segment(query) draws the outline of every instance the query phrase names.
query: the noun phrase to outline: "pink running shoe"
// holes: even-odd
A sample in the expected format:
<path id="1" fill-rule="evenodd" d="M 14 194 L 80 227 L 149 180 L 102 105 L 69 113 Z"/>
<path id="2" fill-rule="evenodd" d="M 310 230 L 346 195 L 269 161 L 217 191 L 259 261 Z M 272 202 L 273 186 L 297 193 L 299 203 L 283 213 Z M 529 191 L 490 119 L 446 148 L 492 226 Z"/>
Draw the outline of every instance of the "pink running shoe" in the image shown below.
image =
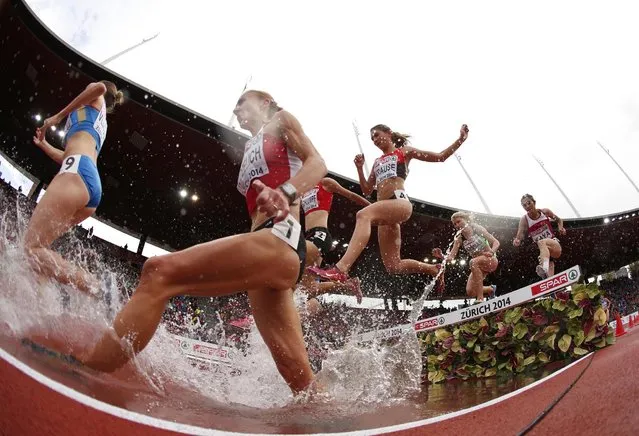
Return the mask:
<path id="1" fill-rule="evenodd" d="M 325 269 L 314 266 L 307 268 L 308 270 L 322 279 L 329 281 L 339 282 L 341 283 L 346 282 L 349 278 L 348 274 L 341 271 L 335 266 Z"/>

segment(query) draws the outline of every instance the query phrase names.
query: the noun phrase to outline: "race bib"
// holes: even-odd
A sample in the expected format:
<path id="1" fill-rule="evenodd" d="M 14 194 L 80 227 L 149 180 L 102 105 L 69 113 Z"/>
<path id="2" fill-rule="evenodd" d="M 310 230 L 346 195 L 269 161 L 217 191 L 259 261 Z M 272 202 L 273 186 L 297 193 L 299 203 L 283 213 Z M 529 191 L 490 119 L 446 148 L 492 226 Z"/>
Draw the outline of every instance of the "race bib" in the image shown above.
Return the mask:
<path id="1" fill-rule="evenodd" d="M 292 215 L 288 215 L 285 219 L 275 224 L 271 230 L 274 235 L 285 242 L 295 250 L 297 250 L 300 238 L 301 230 L 301 225 Z"/>
<path id="2" fill-rule="evenodd" d="M 58 174 L 67 173 L 71 173 L 78 174 L 79 165 L 82 155 L 77 154 L 75 155 L 71 155 L 66 157 L 63 161 L 60 169 Z"/>
<path id="3" fill-rule="evenodd" d="M 317 240 L 326 241 L 327 235 L 328 237 L 327 232 L 320 230 L 315 230 L 313 236 L 309 239 Z"/>
<path id="4" fill-rule="evenodd" d="M 552 239 L 553 237 L 553 233 L 546 227 L 544 229 L 534 233 L 535 234 L 531 234 L 531 237 L 535 243 L 543 239 Z"/>
<path id="5" fill-rule="evenodd" d="M 306 212 L 310 210 L 315 209 L 319 207 L 318 196 L 317 196 L 319 189 L 317 188 L 313 188 L 302 196 L 301 202 L 303 211 Z"/>
<path id="6" fill-rule="evenodd" d="M 482 251 L 489 246 L 485 239 L 477 235 L 473 235 L 471 238 L 463 240 L 462 244 L 464 248 L 469 254 L 473 255 Z"/>
<path id="7" fill-rule="evenodd" d="M 104 142 L 106 137 L 107 131 L 106 105 L 103 105 L 93 125 L 94 130 L 96 131 L 100 139 L 100 147 Z"/>
<path id="8" fill-rule="evenodd" d="M 263 144 L 263 133 L 261 132 L 246 143 L 244 154 L 238 177 L 237 188 L 245 197 L 253 180 L 253 179 L 262 177 L 270 172 L 264 155 Z"/>
<path id="9" fill-rule="evenodd" d="M 396 199 L 407 200 L 405 201 L 410 201 L 409 197 L 406 194 L 404 190 L 395 190 L 394 193 Z"/>
<path id="10" fill-rule="evenodd" d="M 375 164 L 374 170 L 376 179 L 376 184 L 378 184 L 389 178 L 397 177 L 397 167 L 398 157 L 395 155 L 389 155 L 378 159 Z"/>

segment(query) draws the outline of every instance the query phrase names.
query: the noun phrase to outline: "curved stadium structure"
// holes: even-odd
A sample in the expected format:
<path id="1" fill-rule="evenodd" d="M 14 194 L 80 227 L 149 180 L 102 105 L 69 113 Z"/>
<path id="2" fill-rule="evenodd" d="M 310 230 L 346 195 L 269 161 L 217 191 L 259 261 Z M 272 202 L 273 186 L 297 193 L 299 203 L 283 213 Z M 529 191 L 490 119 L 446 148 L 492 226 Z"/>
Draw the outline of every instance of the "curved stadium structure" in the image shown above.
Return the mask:
<path id="1" fill-rule="evenodd" d="M 0 90 L 0 151 L 37 182 L 29 196 L 34 201 L 59 169 L 30 141 L 36 126 L 35 116 L 48 117 L 94 80 L 111 80 L 126 91 L 128 102 L 110 118 L 109 136 L 99 161 L 104 193 L 97 216 L 140 237 L 139 255 L 147 239 L 177 250 L 202 242 L 247 231 L 249 226 L 244 200 L 235 187 L 246 135 L 190 110 L 116 74 L 83 56 L 58 38 L 44 26 L 23 1 L 0 0 L 0 75 L 3 85 Z M 564 250 L 558 270 L 579 264 L 585 278 L 612 271 L 639 259 L 639 217 L 636 209 L 605 216 L 564 220 L 568 234 L 561 239 Z M 518 218 L 477 214 L 477 221 L 488 228 L 501 241 L 500 266 L 491 279 L 500 289 L 515 290 L 537 280 L 534 274 L 537 248 L 530 243 L 517 250 L 510 244 L 517 230 Z M 402 227 L 403 257 L 419 259 L 428 258 L 433 247 L 447 247 L 454 231 L 449 218 L 456 210 L 444 206 L 413 200 L 414 216 Z M 375 235 L 353 270 L 353 274 L 362 277 L 364 296 L 379 297 L 395 302 L 420 296 L 427 281 L 419 276 L 390 276 L 382 267 Z M 344 251 L 342 244 L 348 241 L 354 227 L 356 208 L 352 204 L 336 196 L 330 224 L 332 234 L 340 242 L 326 260 L 333 263 Z M 451 265 L 443 298 L 464 298 L 467 265 Z M 200 197 L 198 202 L 183 201 L 176 193 L 185 186 Z M 360 194 L 358 183 L 335 174 L 330 174 L 344 186 Z M 562 378 L 586 365 L 581 363 L 557 378 Z M 441 427 L 445 431 L 463 431 L 463 427 Z M 419 428 L 411 434 L 421 434 Z"/>

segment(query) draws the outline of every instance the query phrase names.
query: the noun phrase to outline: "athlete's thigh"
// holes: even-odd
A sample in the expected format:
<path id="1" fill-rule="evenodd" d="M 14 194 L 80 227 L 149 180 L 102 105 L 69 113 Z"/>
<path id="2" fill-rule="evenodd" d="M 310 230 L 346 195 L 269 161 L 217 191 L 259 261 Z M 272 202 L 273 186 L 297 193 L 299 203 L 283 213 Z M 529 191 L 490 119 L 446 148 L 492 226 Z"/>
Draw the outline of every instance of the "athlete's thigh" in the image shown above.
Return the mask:
<path id="1" fill-rule="evenodd" d="M 168 254 L 156 261 L 161 263 L 168 275 L 165 285 L 179 287 L 185 291 L 207 296 L 210 291 L 215 291 L 216 295 L 255 288 L 273 287 L 283 289 L 294 286 L 299 273 L 299 259 L 295 251 L 284 242 L 273 235 L 270 228 L 255 232 L 232 236 L 197 245 L 178 252 Z"/>
<path id="2" fill-rule="evenodd" d="M 553 239 L 546 239 L 546 244 L 549 250 L 551 257 L 556 258 L 560 257 L 562 252 L 562 248 L 560 244 L 557 240 Z"/>
<path id="3" fill-rule="evenodd" d="M 48 246 L 75 224 L 74 218 L 78 212 L 83 209 L 89 200 L 88 192 L 80 177 L 75 174 L 61 174 L 56 176 L 49 186 L 45 194 L 37 205 L 31 217 L 25 236 L 25 246 Z"/>
<path id="4" fill-rule="evenodd" d="M 359 213 L 364 213 L 369 217 L 374 225 L 389 225 L 402 223 L 409 219 L 412 213 L 412 206 L 410 202 L 405 200 L 382 200 L 372 204 L 361 210 Z"/>

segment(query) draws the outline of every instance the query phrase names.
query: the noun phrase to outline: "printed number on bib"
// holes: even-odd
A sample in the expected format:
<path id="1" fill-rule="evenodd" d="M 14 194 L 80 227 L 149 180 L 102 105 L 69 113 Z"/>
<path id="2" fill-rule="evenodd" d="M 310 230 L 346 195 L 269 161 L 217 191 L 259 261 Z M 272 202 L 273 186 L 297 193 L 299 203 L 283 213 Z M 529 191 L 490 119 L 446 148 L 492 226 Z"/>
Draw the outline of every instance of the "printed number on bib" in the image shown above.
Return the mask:
<path id="1" fill-rule="evenodd" d="M 78 172 L 79 165 L 82 155 L 70 155 L 63 160 L 59 173 L 73 173 L 77 174 Z"/>
<path id="2" fill-rule="evenodd" d="M 404 190 L 396 190 L 394 191 L 395 197 L 396 199 L 400 199 L 408 201 L 410 201 L 409 197 L 406 194 Z"/>
<path id="3" fill-rule="evenodd" d="M 285 242 L 295 250 L 297 250 L 301 232 L 301 225 L 293 217 L 289 215 L 283 220 L 275 224 L 272 229 L 272 233 L 277 237 Z"/>

